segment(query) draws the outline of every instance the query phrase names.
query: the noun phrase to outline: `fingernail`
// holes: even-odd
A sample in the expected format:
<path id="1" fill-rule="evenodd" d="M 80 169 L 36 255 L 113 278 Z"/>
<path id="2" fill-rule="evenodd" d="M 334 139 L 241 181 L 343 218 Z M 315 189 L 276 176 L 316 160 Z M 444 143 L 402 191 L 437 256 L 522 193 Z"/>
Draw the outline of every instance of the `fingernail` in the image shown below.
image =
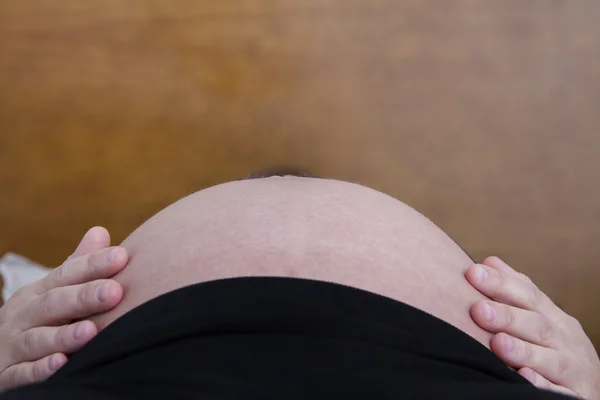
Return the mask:
<path id="1" fill-rule="evenodd" d="M 529 370 L 521 375 L 524 376 L 531 384 L 535 385 L 537 378 L 536 374 Z"/>
<path id="2" fill-rule="evenodd" d="M 107 282 L 97 289 L 97 299 L 101 302 L 105 302 L 109 296 L 110 286 Z"/>
<path id="3" fill-rule="evenodd" d="M 483 310 L 483 315 L 485 319 L 489 322 L 495 320 L 496 316 L 496 311 L 492 306 L 487 303 L 484 303 Z"/>
<path id="4" fill-rule="evenodd" d="M 50 363 L 50 368 L 54 371 L 58 370 L 60 368 L 64 365 L 65 361 L 66 360 L 62 357 L 58 356 L 55 356 L 51 358 Z"/>
<path id="5" fill-rule="evenodd" d="M 477 265 L 475 266 L 475 270 L 474 272 L 477 279 L 480 283 L 484 283 L 488 276 L 488 272 L 486 269 L 479 265 Z"/>

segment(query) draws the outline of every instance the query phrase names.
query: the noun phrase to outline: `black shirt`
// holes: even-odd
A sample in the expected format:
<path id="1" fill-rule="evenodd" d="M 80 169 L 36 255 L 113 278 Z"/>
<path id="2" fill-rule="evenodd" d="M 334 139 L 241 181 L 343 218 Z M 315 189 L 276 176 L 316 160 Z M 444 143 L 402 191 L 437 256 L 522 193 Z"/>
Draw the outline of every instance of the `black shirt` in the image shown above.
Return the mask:
<path id="1" fill-rule="evenodd" d="M 116 320 L 69 360 L 67 364 L 46 382 L 15 389 L 0 395 L 0 400 L 25 399 L 97 400 L 106 399 L 358 399 L 563 399 L 570 397 L 536 389 L 477 341 L 448 323 L 406 304 L 365 291 L 336 284 L 310 280 L 268 277 L 264 278 L 239 278 L 200 283 L 167 293 L 140 306 Z"/>

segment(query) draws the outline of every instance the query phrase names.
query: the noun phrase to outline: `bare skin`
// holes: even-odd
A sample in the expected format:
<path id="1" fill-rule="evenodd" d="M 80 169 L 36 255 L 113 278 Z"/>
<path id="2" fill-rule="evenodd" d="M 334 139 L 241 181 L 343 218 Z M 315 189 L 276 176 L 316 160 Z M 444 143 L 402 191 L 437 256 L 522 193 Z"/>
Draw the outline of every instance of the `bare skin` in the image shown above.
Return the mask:
<path id="1" fill-rule="evenodd" d="M 118 247 L 109 247 L 110 237 L 105 228 L 93 227 L 86 233 L 72 256 L 42 279 L 25 286 L 15 293 L 0 309 L 0 392 L 6 389 L 30 383 L 40 382 L 52 375 L 67 362 L 67 355 L 76 351 L 92 339 L 98 332 L 96 325 L 86 318 L 93 314 L 106 311 L 118 304 L 122 296 L 122 290 L 119 283 L 109 278 L 122 269 L 127 263 L 127 254 L 125 249 Z M 79 322 L 71 322 L 77 318 Z"/>
<path id="2" fill-rule="evenodd" d="M 109 248 L 110 236 L 104 228 L 96 227 L 88 231 L 72 256 L 45 278 L 26 286 L 0 309 L 0 343 L 4 350 L 0 359 L 0 390 L 41 381 L 55 373 L 67 360 L 67 355 L 84 345 L 110 322 L 138 304 L 180 285 L 187 286 L 186 273 L 198 281 L 216 279 L 210 276 L 284 275 L 329 280 L 381 293 L 424 309 L 455 325 L 480 341 L 486 340 L 494 353 L 537 387 L 592 399 L 600 399 L 600 361 L 589 339 L 578 322 L 557 307 L 524 275 L 515 271 L 497 257 L 489 257 L 481 265 L 461 266 L 473 264 L 451 240 L 429 221 L 405 205 L 377 192 L 355 185 L 338 182 L 347 192 L 307 190 L 308 200 L 291 190 L 267 195 L 267 186 L 251 196 L 243 186 L 225 193 L 213 193 L 199 201 L 200 192 L 173 206 L 183 208 L 163 212 L 136 231 L 125 243 L 137 252 L 137 271 L 134 275 L 123 272 L 117 280 L 110 278 L 127 264 L 127 250 L 122 247 Z M 482 335 L 450 308 L 438 306 L 449 298 L 467 319 L 469 310 L 461 297 L 436 294 L 440 302 L 423 301 L 414 286 L 424 285 L 425 296 L 431 296 L 427 278 L 438 288 L 447 288 L 443 280 L 449 276 L 453 279 L 461 269 L 468 282 L 482 294 L 477 301 L 470 301 L 471 293 L 459 284 L 455 287 L 465 295 L 473 321 L 490 334 Z M 167 270 L 150 261 L 144 270 L 145 253 L 154 251 L 164 257 L 179 257 L 187 263 L 183 269 L 178 263 L 169 264 Z M 246 232 L 231 233 L 227 225 L 241 222 L 257 222 L 254 235 L 237 243 L 233 241 Z M 181 247 L 172 237 L 182 237 L 184 229 L 198 232 L 211 230 L 218 236 L 185 241 Z M 363 190 L 362 205 L 334 206 L 340 197 L 357 195 L 350 189 Z M 311 203 L 310 197 L 320 197 L 325 203 L 305 215 L 305 222 L 292 221 L 298 214 L 318 204 Z M 119 305 L 123 292 L 120 281 L 127 283 L 130 290 L 125 296 L 129 303 L 111 313 L 105 312 Z M 341 222 L 328 221 L 321 227 L 315 220 L 327 212 L 340 213 L 330 219 L 342 218 Z M 240 249 L 262 262 L 243 261 L 226 252 L 235 253 Z M 353 252 L 376 261 L 363 264 L 351 262 Z M 351 226 L 360 218 L 373 218 L 361 230 Z M 287 213 L 276 218 L 278 201 L 288 204 Z M 330 237 L 337 235 L 347 241 L 356 243 L 355 247 L 341 245 Z M 364 216 L 369 198 L 379 210 Z M 160 245 L 160 236 L 169 236 L 170 248 Z M 300 261 L 305 259 L 325 268 L 306 267 Z M 107 297 L 100 298 L 98 290 L 108 283 Z M 271 210 L 264 210 L 266 194 L 274 205 Z M 369 236 L 388 229 L 390 238 Z M 158 277 L 159 286 L 145 276 L 147 271 Z M 205 250 L 221 245 L 225 252 L 221 254 Z M 481 281 L 478 266 L 487 269 L 487 278 Z M 408 262 L 397 255 L 395 251 L 410 254 Z M 244 201 L 253 200 L 245 209 L 249 214 L 243 220 Z M 236 190 L 239 194 L 225 202 L 218 195 L 233 196 Z M 291 228 L 298 229 L 304 227 L 303 231 L 289 237 Z M 204 258 L 204 264 L 192 264 L 194 257 Z M 206 223 L 204 227 L 189 227 L 199 221 Z M 491 320 L 486 304 L 495 309 Z M 194 218 L 181 217 L 182 209 Z M 151 243 L 159 243 L 158 249 L 150 249 Z M 233 207 L 233 211 L 225 212 L 222 207 Z M 198 207 L 203 204 L 208 218 Z M 155 232 L 160 223 L 164 232 Z M 145 285 L 153 289 L 146 291 L 139 285 Z M 338 254 L 326 258 L 328 251 Z M 277 223 L 265 233 L 265 227 Z M 176 274 L 174 279 L 164 271 Z M 410 225 L 417 231 L 409 233 Z M 385 279 L 398 279 L 389 283 Z"/>
<path id="3" fill-rule="evenodd" d="M 600 398 L 600 361 L 592 343 L 578 321 L 554 304 L 527 276 L 514 270 L 498 257 L 488 257 L 481 265 L 474 265 L 467 270 L 466 277 L 468 281 L 490 299 L 478 302 L 470 309 L 473 320 L 481 327 L 495 334 L 490 343 L 493 352 L 507 364 L 537 387 L 591 400 Z"/>
<path id="4" fill-rule="evenodd" d="M 485 297 L 465 281 L 462 275 L 473 262 L 444 232 L 422 215 L 398 200 L 377 191 L 358 185 L 340 181 L 286 176 L 226 183 L 192 194 L 161 211 L 131 234 L 122 244 L 130 256 L 128 267 L 113 278 L 123 286 L 124 298 L 115 308 L 92 319 L 100 329 L 133 308 L 159 295 L 194 283 L 239 276 L 273 276 L 296 277 L 334 282 L 374 292 L 412 305 L 452 324 L 488 347 L 492 335 L 475 324 L 468 314 L 470 306 Z"/>

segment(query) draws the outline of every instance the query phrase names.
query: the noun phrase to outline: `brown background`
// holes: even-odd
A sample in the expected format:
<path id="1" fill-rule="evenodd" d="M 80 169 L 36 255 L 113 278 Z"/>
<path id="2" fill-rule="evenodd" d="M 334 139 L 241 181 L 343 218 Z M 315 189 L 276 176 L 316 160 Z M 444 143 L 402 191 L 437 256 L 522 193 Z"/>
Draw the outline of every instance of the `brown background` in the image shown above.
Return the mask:
<path id="1" fill-rule="evenodd" d="M 161 207 L 190 192 L 273 165 L 288 165 L 372 186 L 404 200 L 433 219 L 477 259 L 496 253 L 527 273 L 564 308 L 580 319 L 598 345 L 600 341 L 599 301 L 600 173 L 600 1 L 506 1 L 263 0 L 241 1 L 187 0 L 98 0 L 50 2 L 45 0 L 7 0 L 0 2 L 0 254 L 11 250 L 51 266 L 62 262 L 88 227 L 99 223 L 112 231 L 115 244 Z"/>

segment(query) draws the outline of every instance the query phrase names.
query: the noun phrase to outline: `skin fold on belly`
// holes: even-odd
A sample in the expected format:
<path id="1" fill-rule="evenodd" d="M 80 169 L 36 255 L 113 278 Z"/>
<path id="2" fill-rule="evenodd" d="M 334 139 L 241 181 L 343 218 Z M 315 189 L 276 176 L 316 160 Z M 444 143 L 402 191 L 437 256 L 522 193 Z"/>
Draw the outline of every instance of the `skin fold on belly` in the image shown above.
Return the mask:
<path id="1" fill-rule="evenodd" d="M 130 253 L 130 261 L 127 267 L 114 278 L 123 285 L 124 298 L 115 309 L 92 318 L 101 329 L 128 311 L 159 295 L 190 284 L 225 278 L 249 276 L 277 276 L 305 278 L 333 282 L 373 292 L 414 306 L 452 324 L 488 347 L 491 335 L 474 324 L 470 317 L 469 306 L 484 297 L 467 283 L 463 275 L 472 262 L 460 247 L 432 222 L 405 204 L 380 192 L 355 184 L 333 180 L 291 177 L 286 176 L 231 182 L 209 188 L 193 194 L 162 210 L 132 233 L 122 244 Z"/>

